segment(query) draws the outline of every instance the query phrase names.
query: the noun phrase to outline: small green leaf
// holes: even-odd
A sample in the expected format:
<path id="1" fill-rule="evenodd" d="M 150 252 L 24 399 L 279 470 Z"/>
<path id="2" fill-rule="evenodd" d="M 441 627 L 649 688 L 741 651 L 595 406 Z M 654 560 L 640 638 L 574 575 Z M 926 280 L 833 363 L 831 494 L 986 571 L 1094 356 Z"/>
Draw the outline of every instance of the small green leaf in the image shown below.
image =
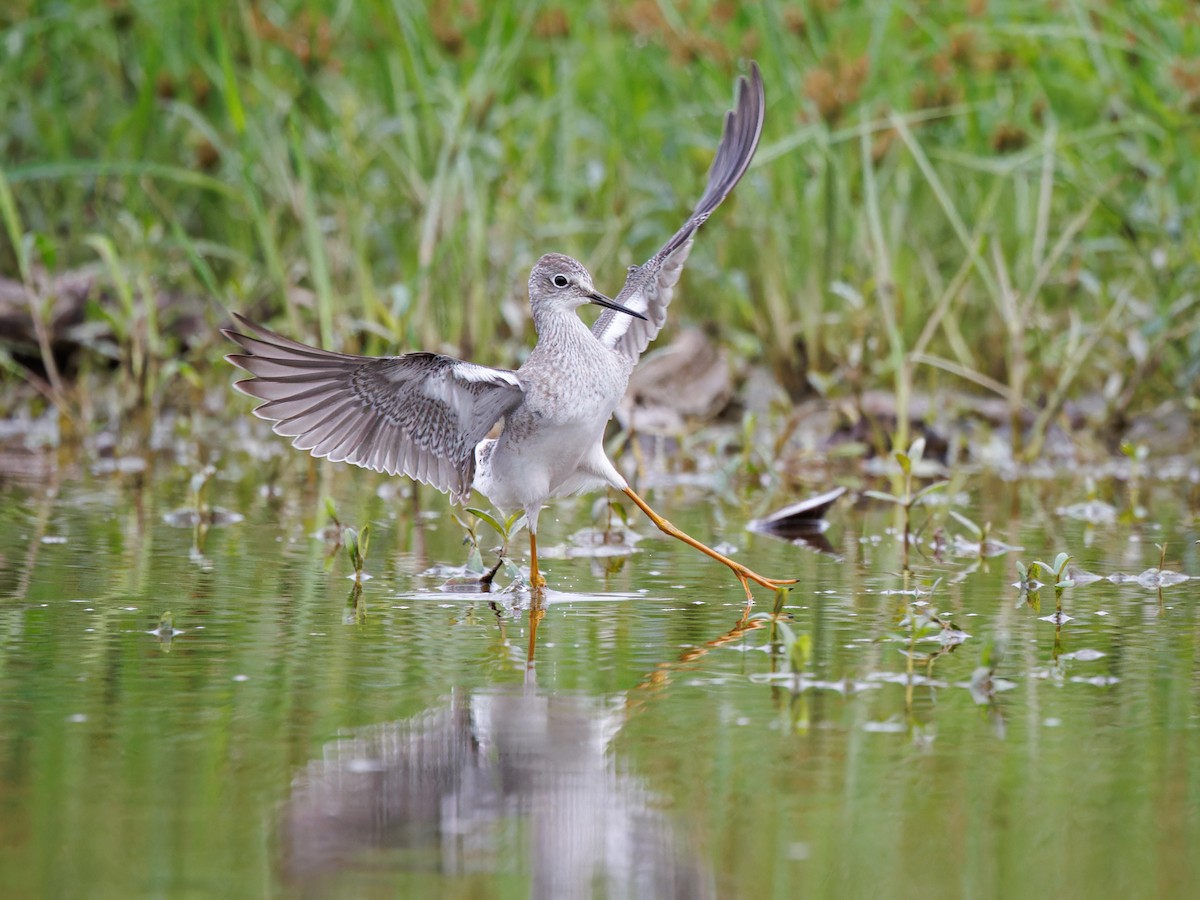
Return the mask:
<path id="1" fill-rule="evenodd" d="M 34 246 L 42 262 L 46 269 L 53 271 L 57 268 L 57 248 L 51 237 L 40 232 L 33 235 Z"/>
<path id="2" fill-rule="evenodd" d="M 919 437 L 913 441 L 909 448 L 908 455 L 911 461 L 909 465 L 917 465 L 922 459 L 926 445 L 926 441 L 924 437 Z"/>
<path id="3" fill-rule="evenodd" d="M 510 540 L 527 526 L 527 520 L 524 513 L 519 511 L 510 515 L 505 524 L 506 532 L 506 540 Z"/>
<path id="4" fill-rule="evenodd" d="M 176 370 L 180 377 L 190 385 L 193 389 L 200 390 L 204 388 L 206 383 L 204 379 L 193 365 L 186 361 L 180 359 L 175 361 Z"/>
<path id="5" fill-rule="evenodd" d="M 483 510 L 476 508 L 468 508 L 467 512 L 484 522 L 496 531 L 502 539 L 507 536 L 508 530 L 491 514 Z"/>
<path id="6" fill-rule="evenodd" d="M 368 554 L 371 530 L 369 524 L 362 527 L 359 533 L 359 553 L 360 559 L 364 564 Z"/>
<path id="7" fill-rule="evenodd" d="M 615 501 L 611 501 L 610 506 L 614 514 L 624 526 L 629 526 L 629 517 L 628 512 L 622 503 Z"/>
<path id="8" fill-rule="evenodd" d="M 902 471 L 906 476 L 911 475 L 912 469 L 912 461 L 908 455 L 902 452 L 897 451 L 894 455 Z"/>
<path id="9" fill-rule="evenodd" d="M 4 223 L 6 232 L 13 249 L 21 279 L 27 284 L 32 280 L 31 263 L 26 245 L 22 239 L 24 232 L 15 200 L 8 181 L 5 177 L 2 169 L 0 169 L 0 217 Z"/>
<path id="10" fill-rule="evenodd" d="M 913 499 L 913 503 L 918 502 L 928 495 L 944 489 L 949 485 L 949 481 L 941 480 L 930 484 L 923 488 L 914 495 Z"/>
<path id="11" fill-rule="evenodd" d="M 902 499 L 892 494 L 884 492 L 872 490 L 862 491 L 862 495 L 874 499 L 899 505 L 904 504 Z"/>

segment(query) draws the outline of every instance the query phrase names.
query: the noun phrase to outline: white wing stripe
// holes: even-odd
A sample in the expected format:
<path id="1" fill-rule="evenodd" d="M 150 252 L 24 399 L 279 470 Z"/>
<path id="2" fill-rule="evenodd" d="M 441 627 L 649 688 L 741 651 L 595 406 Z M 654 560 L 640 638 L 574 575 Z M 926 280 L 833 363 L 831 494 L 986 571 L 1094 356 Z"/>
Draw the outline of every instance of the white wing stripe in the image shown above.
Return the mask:
<path id="1" fill-rule="evenodd" d="M 452 368 L 453 375 L 465 382 L 478 383 L 489 383 L 519 388 L 523 387 L 514 374 L 464 362 L 457 362 Z"/>

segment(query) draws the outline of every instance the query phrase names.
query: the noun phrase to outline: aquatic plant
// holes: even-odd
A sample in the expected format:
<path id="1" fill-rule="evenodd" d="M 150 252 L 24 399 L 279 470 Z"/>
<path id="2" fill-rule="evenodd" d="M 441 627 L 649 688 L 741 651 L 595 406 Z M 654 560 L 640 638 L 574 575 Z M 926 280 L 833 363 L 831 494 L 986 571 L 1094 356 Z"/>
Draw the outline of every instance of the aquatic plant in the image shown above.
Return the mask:
<path id="1" fill-rule="evenodd" d="M 502 567 L 515 581 L 521 577 L 520 570 L 509 554 L 509 546 L 512 538 L 516 536 L 524 525 L 524 513 L 518 510 L 505 519 L 489 511 L 474 507 L 467 507 L 464 516 L 452 511 L 452 517 L 464 531 L 463 543 L 468 547 L 468 556 L 463 575 L 454 577 L 448 583 L 456 586 L 473 585 L 488 589 L 497 573 Z M 489 568 L 484 566 L 478 530 L 479 522 L 488 525 L 501 539 L 501 546 L 496 548 L 497 562 Z"/>
<path id="2" fill-rule="evenodd" d="M 893 455 L 900 467 L 901 473 L 900 486 L 901 494 L 872 490 L 863 491 L 864 496 L 896 505 L 902 512 L 902 565 L 906 571 L 909 567 L 909 549 L 911 542 L 911 516 L 913 508 L 919 505 L 935 492 L 942 490 L 950 483 L 946 480 L 935 481 L 918 490 L 913 490 L 914 467 L 920 464 L 925 448 L 924 437 L 915 440 L 906 452 L 896 451 Z"/>
<path id="3" fill-rule="evenodd" d="M 790 626 L 784 608 L 790 593 L 790 588 L 783 586 L 775 588 L 773 608 L 771 612 L 759 612 L 744 617 L 743 622 L 751 628 L 767 625 L 766 642 L 774 657 L 782 659 L 788 671 L 796 675 L 802 673 L 811 661 L 813 646 L 811 635 L 806 632 L 798 632 Z"/>
<path id="4" fill-rule="evenodd" d="M 370 542 L 370 524 L 357 529 L 347 526 L 343 527 L 343 541 L 354 572 L 352 576 L 357 583 L 372 577 L 363 572 Z"/>
<path id="5" fill-rule="evenodd" d="M 1037 560 L 1027 566 L 1020 561 L 1015 562 L 1019 578 L 1017 583 L 1020 593 L 1017 606 L 1026 604 L 1036 611 L 1040 610 L 1041 597 L 1040 593 L 1041 587 L 1052 586 L 1055 592 L 1056 611 L 1053 617 L 1058 622 L 1065 621 L 1062 605 L 1063 592 L 1065 588 L 1074 586 L 1075 582 L 1070 575 L 1068 569 L 1071 558 L 1069 554 L 1060 551 L 1052 563 Z M 1042 583 L 1043 576 L 1054 580 Z"/>

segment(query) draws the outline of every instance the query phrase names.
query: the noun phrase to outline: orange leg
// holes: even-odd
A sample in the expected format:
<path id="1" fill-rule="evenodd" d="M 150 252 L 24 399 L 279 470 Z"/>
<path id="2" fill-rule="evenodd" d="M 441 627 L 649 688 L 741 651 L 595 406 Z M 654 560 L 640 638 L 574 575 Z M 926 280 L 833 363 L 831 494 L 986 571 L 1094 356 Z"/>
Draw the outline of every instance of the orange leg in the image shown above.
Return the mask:
<path id="1" fill-rule="evenodd" d="M 752 600 L 752 596 L 749 581 L 753 581 L 758 584 L 773 590 L 785 585 L 796 583 L 797 579 L 771 579 L 760 575 L 743 565 L 721 554 L 682 531 L 660 516 L 639 496 L 631 488 L 625 487 L 624 492 L 651 520 L 663 532 L 678 539 L 729 567 L 741 583 L 748 600 Z"/>
<path id="2" fill-rule="evenodd" d="M 539 591 L 546 586 L 546 581 L 539 571 L 537 553 L 537 546 L 536 535 L 531 531 L 529 535 L 530 539 L 531 560 L 530 575 L 530 582 L 531 586 L 535 591 Z"/>

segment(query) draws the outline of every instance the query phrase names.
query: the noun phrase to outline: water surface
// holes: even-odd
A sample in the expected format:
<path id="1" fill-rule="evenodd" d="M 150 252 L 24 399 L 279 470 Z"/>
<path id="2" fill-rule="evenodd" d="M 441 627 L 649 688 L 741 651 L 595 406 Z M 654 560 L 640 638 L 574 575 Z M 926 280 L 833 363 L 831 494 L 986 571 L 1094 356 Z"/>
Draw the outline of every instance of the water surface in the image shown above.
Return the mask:
<path id="1" fill-rule="evenodd" d="M 42 480 L 0 480 L 0 895 L 15 897 L 525 897 L 1011 897 L 1196 896 L 1200 839 L 1200 582 L 1098 581 L 1064 591 L 1065 624 L 1052 621 L 1054 590 L 1043 590 L 1040 610 L 1019 604 L 1016 564 L 1070 552 L 1077 573 L 1139 575 L 1159 565 L 1157 544 L 1168 543 L 1166 569 L 1197 576 L 1194 478 L 1141 485 L 1136 519 L 1125 483 L 1100 485 L 1117 519 L 1093 526 L 1062 513 L 1085 496 L 1081 481 L 969 479 L 960 510 L 1018 549 L 989 558 L 932 553 L 928 528 L 903 577 L 895 511 L 843 499 L 830 515 L 832 555 L 744 531 L 741 523 L 794 497 L 743 496 L 724 503 L 694 486 L 649 492 L 670 518 L 767 574 L 801 578 L 786 601 L 787 625 L 809 650 L 789 656 L 762 619 L 747 619 L 739 585 L 718 565 L 634 522 L 645 537 L 631 559 L 553 559 L 531 667 L 529 597 L 521 591 L 475 594 L 441 591 L 444 570 L 467 560 L 462 531 L 434 494 L 412 499 L 388 478 L 300 462 L 278 466 L 270 490 L 248 461 L 217 470 L 203 501 L 234 513 L 206 530 L 188 526 L 193 473 L 164 464 L 124 475 L 69 461 Z M 328 495 L 345 523 L 373 525 L 366 584 L 356 597 L 342 554 L 327 571 L 322 509 Z M 590 520 L 592 497 L 558 503 L 542 518 L 542 544 L 561 543 Z M 771 610 L 771 596 L 760 591 L 753 614 Z M 946 519 L 944 537 L 964 530 Z"/>

